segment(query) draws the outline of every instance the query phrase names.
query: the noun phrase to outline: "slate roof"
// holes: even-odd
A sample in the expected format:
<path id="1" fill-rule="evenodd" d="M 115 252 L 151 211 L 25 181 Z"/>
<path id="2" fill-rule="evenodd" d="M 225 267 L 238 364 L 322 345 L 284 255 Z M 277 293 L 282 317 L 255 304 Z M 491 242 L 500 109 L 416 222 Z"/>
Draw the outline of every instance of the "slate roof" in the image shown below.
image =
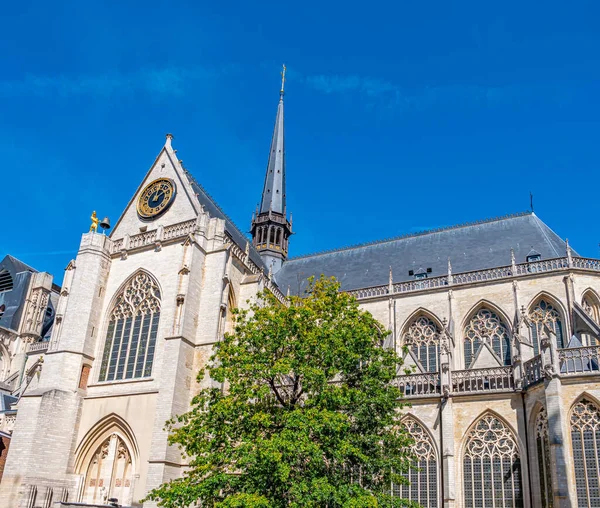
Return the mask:
<path id="1" fill-rule="evenodd" d="M 267 213 L 271 210 L 282 215 L 286 214 L 285 163 L 284 130 L 284 111 L 283 92 L 281 92 L 277 112 L 275 124 L 271 142 L 269 156 L 260 208 L 260 214 Z"/>
<path id="2" fill-rule="evenodd" d="M 310 276 L 334 276 L 341 282 L 343 290 L 348 290 L 388 284 L 390 266 L 394 282 L 414 280 L 414 276 L 408 275 L 409 270 L 430 269 L 429 278 L 447 274 L 448 262 L 450 257 L 453 273 L 458 273 L 510 265 L 511 261 L 510 249 L 514 249 L 516 263 L 522 263 L 531 249 L 538 251 L 543 259 L 562 257 L 566 255 L 566 243 L 532 212 L 518 214 L 408 235 L 392 239 L 321 253 L 288 259 L 274 277 L 280 289 L 285 293 L 289 287 L 291 294 L 301 294 L 306 286 L 306 279 Z"/>
<path id="3" fill-rule="evenodd" d="M 232 238 L 235 243 L 244 251 L 247 242 L 249 244 L 249 257 L 259 268 L 263 268 L 267 272 L 268 270 L 260 255 L 253 245 L 251 240 L 246 236 L 240 230 L 202 186 L 194 178 L 186 169 L 186 175 L 190 182 L 199 202 L 209 214 L 212 217 L 216 217 L 225 221 L 225 230 Z"/>
<path id="4" fill-rule="evenodd" d="M 3 413 L 15 411 L 11 408 L 11 404 L 13 404 L 17 402 L 18 398 L 14 396 L 2 393 L 1 395 L 0 393 L 0 413 Z"/>
<path id="5" fill-rule="evenodd" d="M 11 255 L 6 255 L 3 261 L 9 260 L 13 265 L 15 273 L 19 273 L 27 271 L 33 273 L 39 272 L 33 268 L 25 263 L 16 258 Z"/>

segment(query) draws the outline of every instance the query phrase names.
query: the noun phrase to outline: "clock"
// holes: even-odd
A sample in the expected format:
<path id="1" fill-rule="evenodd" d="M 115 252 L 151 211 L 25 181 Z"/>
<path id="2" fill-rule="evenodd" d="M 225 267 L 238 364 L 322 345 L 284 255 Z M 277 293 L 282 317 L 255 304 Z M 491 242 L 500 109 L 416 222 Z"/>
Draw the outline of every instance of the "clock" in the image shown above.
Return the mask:
<path id="1" fill-rule="evenodd" d="M 165 178 L 160 178 L 148 184 L 143 190 L 138 200 L 137 207 L 138 216 L 143 219 L 153 219 L 164 213 L 170 206 L 174 200 L 176 192 L 175 185 L 171 179 Z"/>

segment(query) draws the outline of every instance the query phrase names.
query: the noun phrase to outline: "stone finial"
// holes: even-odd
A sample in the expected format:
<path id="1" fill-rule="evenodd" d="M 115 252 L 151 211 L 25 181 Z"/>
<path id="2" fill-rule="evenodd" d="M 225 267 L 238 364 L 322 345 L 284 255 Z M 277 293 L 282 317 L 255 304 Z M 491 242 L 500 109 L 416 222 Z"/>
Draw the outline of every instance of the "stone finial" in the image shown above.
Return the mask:
<path id="1" fill-rule="evenodd" d="M 567 240 L 566 238 L 566 252 L 568 264 L 569 267 L 573 266 L 572 265 L 572 253 L 568 238 Z"/>
<path id="2" fill-rule="evenodd" d="M 393 277 L 392 268 L 390 265 L 389 270 L 389 274 L 388 291 L 391 295 L 393 292 Z"/>
<path id="3" fill-rule="evenodd" d="M 290 295 L 290 285 L 287 286 L 287 291 L 286 295 L 289 299 Z"/>
<path id="4" fill-rule="evenodd" d="M 169 133 L 167 133 L 166 136 L 165 146 L 169 148 L 171 148 L 173 137 L 173 135 Z"/>
<path id="5" fill-rule="evenodd" d="M 513 275 L 516 275 L 516 260 L 514 250 L 515 249 L 511 248 L 511 268 Z"/>

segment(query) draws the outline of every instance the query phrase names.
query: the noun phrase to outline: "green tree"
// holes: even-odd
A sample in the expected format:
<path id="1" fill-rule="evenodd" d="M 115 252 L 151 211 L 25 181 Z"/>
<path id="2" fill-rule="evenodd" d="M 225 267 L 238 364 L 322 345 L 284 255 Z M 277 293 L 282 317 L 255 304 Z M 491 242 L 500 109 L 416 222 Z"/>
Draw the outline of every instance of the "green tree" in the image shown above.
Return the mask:
<path id="1" fill-rule="evenodd" d="M 290 297 L 288 306 L 283 305 L 267 292 L 263 292 L 249 310 L 234 310 L 235 330 L 217 345 L 207 370 L 211 377 L 225 388 L 205 388 L 193 399 L 191 411 L 168 422 L 171 443 L 179 446 L 188 458 L 190 467 L 183 477 L 164 484 L 147 496 L 167 508 L 191 506 L 275 508 L 284 507 L 385 507 L 410 506 L 409 502 L 390 496 L 390 484 L 403 482 L 401 475 L 410 465 L 410 438 L 399 422 L 399 410 L 403 405 L 400 392 L 393 382 L 402 361 L 393 350 L 381 347 L 388 331 L 367 312 L 360 309 L 355 298 L 339 291 L 340 285 L 334 279 L 322 278 L 311 281 L 304 297 Z"/>

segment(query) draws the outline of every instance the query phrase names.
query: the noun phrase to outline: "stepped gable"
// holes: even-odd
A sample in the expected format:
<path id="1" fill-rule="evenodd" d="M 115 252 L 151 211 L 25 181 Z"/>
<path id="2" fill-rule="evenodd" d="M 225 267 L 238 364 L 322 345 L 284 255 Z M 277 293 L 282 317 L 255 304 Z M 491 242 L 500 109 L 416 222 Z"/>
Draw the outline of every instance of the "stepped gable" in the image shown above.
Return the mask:
<path id="1" fill-rule="evenodd" d="M 308 277 L 321 275 L 334 276 L 341 282 L 343 291 L 388 284 L 391 266 L 394 282 L 400 282 L 414 280 L 414 275 L 409 275 L 409 270 L 431 269 L 428 278 L 446 275 L 450 258 L 453 274 L 510 265 L 512 247 L 517 263 L 525 262 L 528 253 L 533 249 L 540 253 L 542 260 L 566 256 L 566 243 L 531 211 L 518 214 L 438 229 L 351 247 L 289 259 L 275 276 L 275 281 L 284 293 L 290 288 L 290 294 L 301 294 L 306 286 Z"/>

